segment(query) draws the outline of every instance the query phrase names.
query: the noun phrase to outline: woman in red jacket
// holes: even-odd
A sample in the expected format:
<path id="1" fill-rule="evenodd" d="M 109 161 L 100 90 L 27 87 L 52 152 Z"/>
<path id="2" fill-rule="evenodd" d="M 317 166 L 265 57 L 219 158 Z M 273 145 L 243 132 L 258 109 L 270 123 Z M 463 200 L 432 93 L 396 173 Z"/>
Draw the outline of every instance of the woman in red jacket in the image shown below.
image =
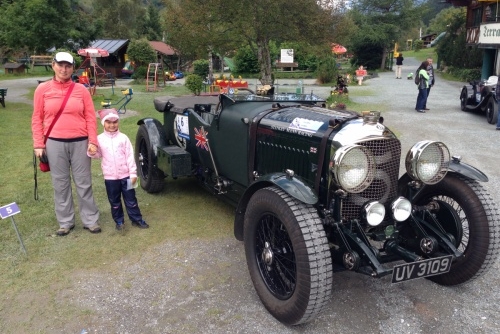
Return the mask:
<path id="1" fill-rule="evenodd" d="M 54 190 L 54 200 L 56 217 L 60 227 L 56 234 L 60 236 L 66 235 L 75 227 L 75 216 L 71 180 L 73 179 L 77 194 L 81 220 L 84 228 L 93 233 L 100 233 L 101 229 L 98 223 L 99 217 L 99 212 L 93 197 L 91 174 L 91 161 L 87 154 L 96 152 L 98 143 L 96 117 L 93 102 L 89 92 L 83 85 L 74 83 L 71 79 L 74 69 L 74 61 L 72 55 L 66 52 L 58 52 L 51 63 L 54 74 L 52 80 L 41 83 L 34 92 L 34 109 L 32 117 L 32 129 L 35 155 L 39 158 L 46 154 L 50 164 L 52 182 Z M 70 88 L 72 89 L 66 104 L 60 116 L 55 122 L 48 136 L 48 130 L 57 115 Z"/>

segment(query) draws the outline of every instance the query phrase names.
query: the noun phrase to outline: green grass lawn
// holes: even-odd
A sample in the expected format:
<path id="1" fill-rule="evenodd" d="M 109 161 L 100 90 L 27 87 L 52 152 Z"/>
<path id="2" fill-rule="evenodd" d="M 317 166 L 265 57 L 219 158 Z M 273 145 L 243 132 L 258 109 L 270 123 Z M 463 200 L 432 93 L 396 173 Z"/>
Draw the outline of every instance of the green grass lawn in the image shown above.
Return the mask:
<path id="1" fill-rule="evenodd" d="M 125 257 L 135 259 L 152 247 L 169 240 L 179 240 L 195 238 L 213 238 L 232 235 L 234 209 L 205 192 L 192 177 L 175 180 L 168 180 L 166 189 L 160 194 L 150 195 L 138 187 L 137 196 L 144 218 L 151 227 L 147 231 L 132 227 L 128 220 L 125 233 L 116 231 L 112 220 L 99 161 L 93 161 L 92 170 L 94 195 L 100 210 L 100 221 L 103 233 L 95 235 L 83 229 L 77 213 L 76 228 L 66 237 L 55 236 L 58 225 L 55 219 L 50 173 L 37 172 L 39 200 L 34 200 L 34 171 L 32 157 L 31 118 L 32 109 L 31 105 L 8 102 L 6 108 L 0 107 L 0 122 L 2 126 L 0 133 L 0 207 L 16 201 L 21 211 L 14 218 L 27 250 L 27 257 L 22 251 L 10 219 L 1 220 L 0 247 L 0 332 L 31 332 L 40 325 L 33 322 L 40 321 L 39 317 L 23 318 L 16 329 L 7 325 L 12 318 L 29 310 L 64 318 L 79 318 L 81 310 L 68 308 L 55 298 L 54 289 L 66 288 L 71 285 L 68 279 L 72 272 L 84 269 L 100 270 L 110 263 Z M 157 96 L 189 94 L 183 86 L 170 86 L 154 93 L 146 93 L 144 85 L 131 86 L 134 90 L 133 98 L 127 106 L 128 114 L 120 120 L 120 130 L 129 136 L 134 145 L 138 119 L 151 116 L 160 119 L 162 114 L 154 110 L 153 98 Z M 104 96 L 94 97 L 97 110 Z M 118 100 L 120 95 L 108 95 L 113 100 Z M 99 134 L 103 127 L 98 123 Z"/>

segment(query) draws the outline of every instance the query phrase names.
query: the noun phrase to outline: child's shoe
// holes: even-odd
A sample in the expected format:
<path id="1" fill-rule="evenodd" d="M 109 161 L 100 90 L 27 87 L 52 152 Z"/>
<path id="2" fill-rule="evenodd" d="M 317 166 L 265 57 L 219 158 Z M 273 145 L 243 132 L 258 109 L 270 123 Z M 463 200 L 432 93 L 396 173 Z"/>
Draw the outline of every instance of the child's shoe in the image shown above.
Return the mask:
<path id="1" fill-rule="evenodd" d="M 122 231 L 122 229 L 123 231 L 125 227 L 123 222 L 120 222 L 116 223 L 116 230 Z"/>
<path id="2" fill-rule="evenodd" d="M 149 228 L 149 225 L 143 220 L 139 220 L 141 221 L 133 221 L 132 224 L 133 225 L 143 229 L 148 228 Z"/>

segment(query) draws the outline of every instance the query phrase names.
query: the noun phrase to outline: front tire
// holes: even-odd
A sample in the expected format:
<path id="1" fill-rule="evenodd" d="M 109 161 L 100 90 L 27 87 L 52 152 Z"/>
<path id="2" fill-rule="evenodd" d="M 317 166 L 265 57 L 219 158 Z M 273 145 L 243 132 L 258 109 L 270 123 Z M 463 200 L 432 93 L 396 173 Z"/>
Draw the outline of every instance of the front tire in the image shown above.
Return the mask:
<path id="1" fill-rule="evenodd" d="M 286 325 L 295 325 L 312 320 L 321 312 L 329 300 L 332 288 L 332 262 L 327 239 L 322 223 L 314 207 L 302 203 L 276 187 L 269 187 L 257 191 L 249 201 L 244 221 L 244 240 L 247 263 L 250 275 L 257 293 L 267 310 L 277 319 Z"/>
<path id="2" fill-rule="evenodd" d="M 140 186 L 146 191 L 150 193 L 156 193 L 162 191 L 164 187 L 164 175 L 155 165 L 156 157 L 155 157 L 147 129 L 145 125 L 140 125 L 136 138 L 135 153 L 135 159 L 138 170 L 138 176 L 140 179 Z"/>
<path id="3" fill-rule="evenodd" d="M 491 124 L 497 124 L 498 118 L 498 106 L 493 97 L 490 97 L 487 104 L 486 109 L 486 118 L 488 123 Z"/>
<path id="4" fill-rule="evenodd" d="M 445 231 L 452 234 L 456 240 L 455 244 L 457 249 L 465 255 L 453 263 L 449 272 L 441 275 L 429 277 L 430 280 L 442 285 L 458 285 L 479 277 L 486 273 L 497 259 L 499 250 L 500 221 L 496 207 L 491 197 L 479 182 L 465 178 L 455 174 L 449 173 L 442 181 L 435 185 L 427 186 L 421 190 L 415 199 L 416 205 L 423 205 L 432 200 L 441 201 L 447 203 L 446 210 L 452 210 L 455 220 L 449 215 L 450 220 L 440 222 Z M 454 221 L 460 222 L 462 226 L 457 228 Z M 446 215 L 440 217 L 438 212 L 438 220 Z"/>

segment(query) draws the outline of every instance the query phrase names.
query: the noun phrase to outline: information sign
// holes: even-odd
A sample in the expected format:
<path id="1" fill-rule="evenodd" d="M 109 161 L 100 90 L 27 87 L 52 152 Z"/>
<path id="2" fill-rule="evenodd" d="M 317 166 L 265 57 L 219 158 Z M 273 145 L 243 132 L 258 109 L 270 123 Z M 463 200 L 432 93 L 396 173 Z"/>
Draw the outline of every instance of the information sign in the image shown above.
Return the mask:
<path id="1" fill-rule="evenodd" d="M 0 207 L 0 216 L 3 220 L 4 219 L 19 213 L 20 211 L 19 207 L 18 206 L 14 201 L 13 203 Z"/>

